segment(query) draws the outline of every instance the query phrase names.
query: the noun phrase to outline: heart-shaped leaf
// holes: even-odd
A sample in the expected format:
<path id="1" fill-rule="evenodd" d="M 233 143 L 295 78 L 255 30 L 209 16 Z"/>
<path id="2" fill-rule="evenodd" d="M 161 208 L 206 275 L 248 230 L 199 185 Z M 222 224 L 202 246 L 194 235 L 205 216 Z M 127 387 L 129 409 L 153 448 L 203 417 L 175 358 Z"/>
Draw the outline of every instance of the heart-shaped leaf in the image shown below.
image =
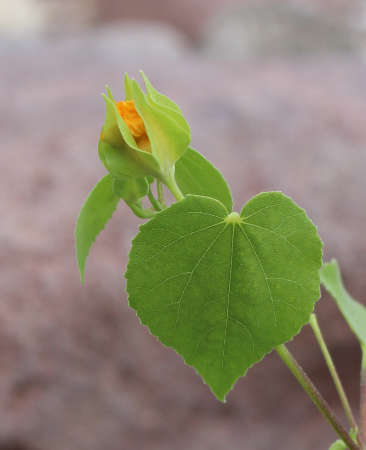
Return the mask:
<path id="1" fill-rule="evenodd" d="M 276 346 L 291 339 L 307 321 L 320 294 L 318 273 L 321 263 L 321 243 L 315 228 L 302 209 L 281 193 L 261 193 L 248 202 L 241 214 L 231 213 L 217 200 L 201 196 L 189 196 L 160 213 L 142 227 L 133 243 L 126 275 L 130 306 L 134 308 L 143 324 L 166 345 L 174 348 L 184 359 L 186 363 L 193 366 L 219 399 L 223 400 L 237 379 Z"/>

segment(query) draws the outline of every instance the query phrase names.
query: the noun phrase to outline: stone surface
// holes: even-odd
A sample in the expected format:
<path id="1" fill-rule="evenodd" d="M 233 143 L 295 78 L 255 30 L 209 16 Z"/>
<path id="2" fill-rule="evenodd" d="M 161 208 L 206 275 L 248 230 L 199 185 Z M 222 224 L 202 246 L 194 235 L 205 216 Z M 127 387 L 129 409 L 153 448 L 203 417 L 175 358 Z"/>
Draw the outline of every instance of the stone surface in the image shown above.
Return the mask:
<path id="1" fill-rule="evenodd" d="M 249 0 L 245 2 L 232 5 L 213 15 L 204 27 L 201 46 L 206 52 L 215 57 L 235 60 L 260 59 L 272 59 L 278 57 L 302 57 L 310 55 L 320 55 L 338 54 L 351 55 L 355 53 L 363 54 L 365 50 L 366 37 L 362 15 L 361 3 L 352 2 L 347 9 L 338 4 L 338 8 L 320 8 L 321 4 L 316 6 L 311 3 L 288 0 L 279 2 Z"/>
<path id="2" fill-rule="evenodd" d="M 290 47 L 296 43 L 303 47 L 299 37 L 308 42 L 314 42 L 314 37 L 320 37 L 319 46 L 324 48 L 324 42 L 334 39 L 339 43 L 339 36 L 335 36 L 336 30 L 341 31 L 341 42 L 348 38 L 343 35 L 348 29 L 347 24 L 364 28 L 366 11 L 363 0 L 280 0 L 208 0 L 140 0 L 133 2 L 125 0 L 17 0 L 17 8 L 14 8 L 13 0 L 2 0 L 0 4 L 0 33 L 21 34 L 30 32 L 52 34 L 79 32 L 84 29 L 111 22 L 135 20 L 140 21 L 151 21 L 172 26 L 178 29 L 198 45 L 205 35 L 206 23 L 212 19 L 214 26 L 219 26 L 215 37 L 215 28 L 211 34 L 211 38 L 222 38 L 222 19 L 229 16 L 231 8 L 235 8 L 235 15 L 240 20 L 229 23 L 225 21 L 228 26 L 232 26 L 234 34 L 241 36 L 243 27 L 248 28 L 245 37 L 249 33 L 251 49 L 255 47 L 255 40 L 250 37 L 265 38 L 271 33 L 272 37 L 276 37 L 280 28 L 290 31 L 294 42 L 281 43 Z M 293 29 L 293 24 L 300 28 L 300 35 Z M 229 30 L 225 26 L 224 35 Z"/>
<path id="3" fill-rule="evenodd" d="M 114 29 L 88 33 L 81 38 L 49 40 L 1 41 L 0 126 L 1 143 L 0 236 L 0 450 L 62 450 L 66 448 L 82 450 L 181 450 L 189 448 L 196 450 L 246 449 L 323 450 L 335 437 L 275 355 L 269 356 L 240 381 L 224 406 L 215 400 L 196 374 L 172 351 L 163 347 L 139 324 L 134 312 L 127 307 L 123 276 L 131 240 L 140 222 L 122 205 L 93 249 L 86 270 L 86 286 L 81 288 L 74 256 L 73 229 L 77 214 L 90 188 L 104 172 L 97 158 L 96 144 L 105 113 L 100 93 L 107 82 L 117 94 L 123 70 L 133 75 L 142 67 L 157 87 L 179 103 L 191 124 L 194 145 L 221 169 L 232 187 L 237 208 L 260 190 L 281 189 L 306 208 L 326 244 L 326 257 L 338 257 L 351 292 L 365 302 L 365 274 L 366 258 L 364 194 L 365 190 L 366 95 L 364 85 L 366 70 L 361 61 L 345 57 L 284 61 L 280 60 L 217 64 L 189 51 L 179 39 L 173 40 L 161 30 L 129 35 Z M 358 347 L 329 298 L 319 304 L 320 318 L 355 406 L 357 402 Z M 331 403 L 337 405 L 333 388 L 307 327 L 291 346 Z"/>

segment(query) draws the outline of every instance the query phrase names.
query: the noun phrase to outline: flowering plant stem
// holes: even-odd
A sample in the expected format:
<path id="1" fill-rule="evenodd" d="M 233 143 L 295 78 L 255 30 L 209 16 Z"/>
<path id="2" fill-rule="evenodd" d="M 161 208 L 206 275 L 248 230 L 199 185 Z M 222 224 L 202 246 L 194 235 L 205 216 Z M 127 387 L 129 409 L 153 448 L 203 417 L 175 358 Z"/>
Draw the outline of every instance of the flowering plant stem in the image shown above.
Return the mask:
<path id="1" fill-rule="evenodd" d="M 156 199 L 153 194 L 151 190 L 151 186 L 149 186 L 148 197 L 152 205 L 156 211 L 160 211 L 163 209 L 161 204 L 160 204 L 159 200 Z"/>
<path id="2" fill-rule="evenodd" d="M 314 385 L 308 376 L 284 344 L 283 344 L 275 348 L 280 357 L 298 381 L 315 405 L 323 415 L 339 436 L 344 442 L 350 450 L 358 450 L 360 449 L 359 445 L 354 442 L 343 427 L 328 404 Z"/>
<path id="3" fill-rule="evenodd" d="M 173 194 L 177 201 L 183 200 L 184 198 L 184 196 L 177 184 L 175 179 L 174 175 L 171 175 L 164 180 L 164 181 L 166 185 L 171 192 Z"/>
<path id="4" fill-rule="evenodd" d="M 190 129 L 178 106 L 170 99 L 157 91 L 142 72 L 146 93 L 141 89 L 136 81 L 125 75 L 125 100 L 116 102 L 107 87 L 105 121 L 98 145 L 99 158 L 109 173 L 99 180 L 89 194 L 79 214 L 75 228 L 76 254 L 82 283 L 87 258 L 95 239 L 111 218 L 120 201 L 124 200 L 138 218 L 147 219 L 133 240 L 125 274 L 129 305 L 134 309 L 142 324 L 165 345 L 174 349 L 188 364 L 196 369 L 218 400 L 223 401 L 238 379 L 254 364 L 258 362 L 271 350 L 275 349 L 307 394 L 341 439 L 331 445 L 330 449 L 366 450 L 366 308 L 350 296 L 345 289 L 337 262 L 322 263 L 322 241 L 315 226 L 304 210 L 289 197 L 278 191 L 262 192 L 249 199 L 243 206 L 240 213 L 233 211 L 233 201 L 229 186 L 220 172 L 202 154 L 190 147 Z M 346 395 L 314 314 L 310 314 L 321 295 L 320 282 L 324 285 L 336 302 L 342 314 L 362 346 L 360 425 L 358 429 Z M 294 337 L 309 320 L 337 390 L 351 428 L 348 433 L 324 399 L 284 344 Z M 167 206 L 164 200 L 165 187 L 170 190 L 176 201 Z M 146 195 L 151 205 L 145 208 Z M 151 185 L 156 181 L 156 191 Z"/>
<path id="5" fill-rule="evenodd" d="M 322 353 L 331 375 L 340 399 L 349 423 L 351 428 L 357 430 L 358 428 L 357 424 L 354 417 L 347 397 L 340 379 L 332 358 L 330 354 L 323 336 L 316 316 L 313 312 L 310 317 L 310 325 L 312 329 L 320 347 Z"/>
<path id="6" fill-rule="evenodd" d="M 137 217 L 142 218 L 144 219 L 153 217 L 155 213 L 152 209 L 148 208 L 144 208 L 141 206 L 141 202 L 132 203 L 125 201 Z"/>
<path id="7" fill-rule="evenodd" d="M 165 201 L 164 199 L 164 195 L 163 186 L 160 180 L 157 180 L 157 190 L 158 200 L 163 209 L 167 208 L 166 207 Z"/>

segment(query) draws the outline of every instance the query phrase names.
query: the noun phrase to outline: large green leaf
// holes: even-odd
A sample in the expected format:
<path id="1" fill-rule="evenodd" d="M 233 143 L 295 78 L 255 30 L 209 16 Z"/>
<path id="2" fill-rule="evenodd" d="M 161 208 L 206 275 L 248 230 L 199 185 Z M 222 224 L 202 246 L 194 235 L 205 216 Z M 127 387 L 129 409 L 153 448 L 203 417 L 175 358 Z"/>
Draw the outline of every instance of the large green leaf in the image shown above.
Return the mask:
<path id="1" fill-rule="evenodd" d="M 366 308 L 361 304 L 354 300 L 348 293 L 344 287 L 337 261 L 333 259 L 331 262 L 323 265 L 320 271 L 320 277 L 321 281 L 326 288 L 328 292 L 332 295 L 336 302 L 346 321 L 361 343 L 366 347 Z"/>
<path id="2" fill-rule="evenodd" d="M 202 196 L 189 196 L 160 213 L 141 227 L 133 243 L 126 275 L 130 306 L 134 308 L 143 324 L 166 345 L 174 348 L 184 359 L 186 363 L 193 366 L 219 399 L 223 400 L 237 379 L 274 347 L 292 338 L 307 321 L 320 294 L 318 273 L 321 263 L 321 243 L 315 228 L 302 209 L 281 193 L 262 193 L 248 202 L 241 214 L 231 213 L 217 200 Z"/>
<path id="3" fill-rule="evenodd" d="M 113 193 L 113 177 L 109 174 L 101 179 L 95 186 L 89 194 L 79 214 L 76 225 L 75 232 L 76 255 L 82 281 L 83 283 L 84 277 L 85 263 L 91 247 L 100 231 L 103 229 L 115 210 L 120 199 L 121 198 Z"/>
<path id="4" fill-rule="evenodd" d="M 229 187 L 222 175 L 207 159 L 198 152 L 189 148 L 177 162 L 175 168 L 175 178 L 180 188 L 184 194 L 190 194 L 201 195 L 211 197 L 221 201 L 230 211 L 232 208 L 232 199 Z"/>

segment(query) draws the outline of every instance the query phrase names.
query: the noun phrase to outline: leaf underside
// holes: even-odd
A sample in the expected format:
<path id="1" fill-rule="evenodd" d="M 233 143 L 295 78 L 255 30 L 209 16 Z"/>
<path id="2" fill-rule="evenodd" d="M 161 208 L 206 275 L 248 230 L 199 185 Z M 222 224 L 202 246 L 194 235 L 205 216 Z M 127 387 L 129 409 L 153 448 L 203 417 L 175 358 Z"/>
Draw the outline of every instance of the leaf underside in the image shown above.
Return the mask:
<path id="1" fill-rule="evenodd" d="M 344 287 L 338 264 L 336 260 L 332 260 L 331 262 L 323 265 L 320 271 L 320 278 L 322 283 L 326 288 L 328 292 L 332 295 L 345 319 L 352 330 L 363 346 L 366 346 L 366 308 L 351 297 Z"/>
<path id="2" fill-rule="evenodd" d="M 90 192 L 79 214 L 76 225 L 75 232 L 76 255 L 81 277 L 83 283 L 86 260 L 88 256 L 91 246 L 95 240 L 100 231 L 102 231 L 115 210 L 120 199 L 119 196 L 115 195 L 112 188 L 113 184 L 113 179 L 112 175 L 108 174 L 101 179 Z"/>
<path id="3" fill-rule="evenodd" d="M 186 363 L 194 367 L 218 398 L 223 401 L 237 379 L 276 346 L 291 339 L 307 321 L 320 294 L 318 273 L 321 263 L 321 243 L 315 228 L 302 209 L 281 193 L 261 193 L 249 201 L 243 209 L 241 217 L 231 215 L 222 203 L 214 199 L 201 196 L 189 196 L 160 213 L 141 228 L 133 243 L 126 275 L 130 306 L 136 310 L 140 319 L 162 343 L 175 349 L 184 359 Z"/>

